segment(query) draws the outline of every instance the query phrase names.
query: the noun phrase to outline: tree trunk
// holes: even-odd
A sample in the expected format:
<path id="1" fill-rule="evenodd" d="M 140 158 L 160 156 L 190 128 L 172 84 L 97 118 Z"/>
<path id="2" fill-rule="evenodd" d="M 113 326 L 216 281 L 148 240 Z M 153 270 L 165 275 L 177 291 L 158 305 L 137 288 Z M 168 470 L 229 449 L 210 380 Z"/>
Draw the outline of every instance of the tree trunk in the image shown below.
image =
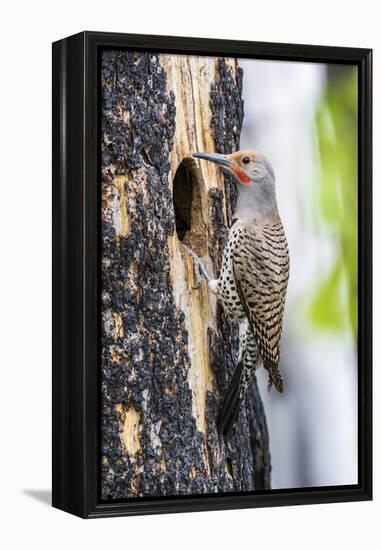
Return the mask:
<path id="1" fill-rule="evenodd" d="M 216 419 L 221 399 L 237 362 L 238 332 L 236 323 L 228 319 L 205 283 L 196 291 L 193 261 L 181 244 L 185 243 L 199 255 L 213 277 L 218 276 L 235 198 L 235 186 L 210 163 L 196 163 L 190 155 L 194 151 L 232 152 L 238 148 L 243 114 L 243 103 L 241 97 L 242 73 L 234 59 L 105 51 L 102 58 L 102 380 L 102 495 L 103 499 L 242 491 L 270 488 L 270 463 L 266 422 L 257 384 L 253 383 L 229 441 L 223 441 L 216 432 Z"/>

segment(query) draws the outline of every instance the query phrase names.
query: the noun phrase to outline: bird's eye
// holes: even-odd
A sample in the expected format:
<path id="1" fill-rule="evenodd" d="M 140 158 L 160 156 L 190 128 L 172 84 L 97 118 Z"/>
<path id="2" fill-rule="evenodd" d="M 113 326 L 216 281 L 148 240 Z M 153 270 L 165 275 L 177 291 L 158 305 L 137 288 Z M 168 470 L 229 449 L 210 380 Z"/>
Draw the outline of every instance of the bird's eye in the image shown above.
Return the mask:
<path id="1" fill-rule="evenodd" d="M 246 156 L 242 158 L 242 162 L 245 164 L 248 164 L 250 161 L 250 157 Z"/>

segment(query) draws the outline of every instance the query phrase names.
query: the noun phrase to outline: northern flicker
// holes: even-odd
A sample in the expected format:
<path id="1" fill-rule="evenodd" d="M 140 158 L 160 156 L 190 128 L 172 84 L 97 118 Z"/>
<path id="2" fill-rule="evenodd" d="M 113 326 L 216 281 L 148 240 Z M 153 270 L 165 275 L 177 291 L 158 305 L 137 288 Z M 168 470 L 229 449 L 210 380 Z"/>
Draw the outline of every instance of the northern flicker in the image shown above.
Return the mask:
<path id="1" fill-rule="evenodd" d="M 205 277 L 211 290 L 222 303 L 227 314 L 239 322 L 239 344 L 238 363 L 222 402 L 217 425 L 219 433 L 228 436 L 237 417 L 248 387 L 257 368 L 262 364 L 269 374 L 269 389 L 274 385 L 279 392 L 284 392 L 283 380 L 279 369 L 281 333 L 289 273 L 289 255 L 286 237 L 278 211 L 275 189 L 275 178 L 271 164 L 262 154 L 250 151 L 239 151 L 229 155 L 210 153 L 194 153 L 193 157 L 216 163 L 234 177 L 238 191 L 237 204 L 224 253 L 219 279 L 211 279 L 197 256 L 188 249 L 195 261 L 197 267 Z"/>

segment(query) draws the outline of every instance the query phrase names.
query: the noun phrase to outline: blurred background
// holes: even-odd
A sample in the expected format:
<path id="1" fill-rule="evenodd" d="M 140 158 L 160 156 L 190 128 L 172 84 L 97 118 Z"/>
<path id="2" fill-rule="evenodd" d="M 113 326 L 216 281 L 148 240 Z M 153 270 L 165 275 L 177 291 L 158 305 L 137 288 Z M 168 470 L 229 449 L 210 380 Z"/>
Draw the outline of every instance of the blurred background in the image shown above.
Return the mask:
<path id="1" fill-rule="evenodd" d="M 244 71 L 243 91 L 245 114 L 240 147 L 261 151 L 268 157 L 275 169 L 279 209 L 289 242 L 291 267 L 282 345 L 281 369 L 285 376 L 286 390 L 282 396 L 274 391 L 267 393 L 267 378 L 263 369 L 257 372 L 265 407 L 269 430 L 272 461 L 272 489 L 281 488 L 352 484 L 357 483 L 357 68 L 352 66 L 270 61 L 238 60 Z"/>

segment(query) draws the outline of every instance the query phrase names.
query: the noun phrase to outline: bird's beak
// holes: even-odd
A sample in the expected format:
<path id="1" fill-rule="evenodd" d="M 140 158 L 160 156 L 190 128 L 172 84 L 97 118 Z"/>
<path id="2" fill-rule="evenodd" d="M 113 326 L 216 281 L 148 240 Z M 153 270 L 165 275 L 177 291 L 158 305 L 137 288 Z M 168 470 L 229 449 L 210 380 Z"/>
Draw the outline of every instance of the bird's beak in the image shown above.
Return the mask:
<path id="1" fill-rule="evenodd" d="M 207 160 L 220 165 L 230 167 L 232 163 L 232 161 L 227 157 L 229 156 L 221 154 L 215 153 L 208 153 L 203 152 L 199 153 L 194 153 L 191 155 L 195 158 L 204 159 L 202 160 Z"/>

